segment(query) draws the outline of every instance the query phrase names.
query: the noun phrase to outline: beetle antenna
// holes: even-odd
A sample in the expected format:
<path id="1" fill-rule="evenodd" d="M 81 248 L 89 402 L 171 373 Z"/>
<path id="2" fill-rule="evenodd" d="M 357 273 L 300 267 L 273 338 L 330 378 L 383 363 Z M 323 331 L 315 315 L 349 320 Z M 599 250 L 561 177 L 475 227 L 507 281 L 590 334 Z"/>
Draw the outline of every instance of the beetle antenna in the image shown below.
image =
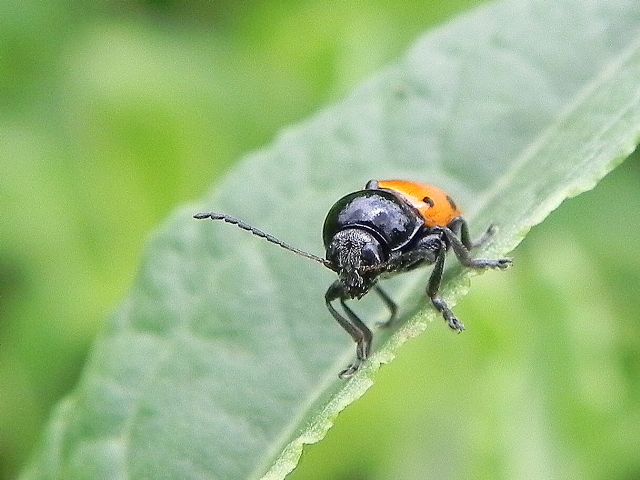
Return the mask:
<path id="1" fill-rule="evenodd" d="M 315 255 L 296 248 L 287 244 L 279 239 L 252 226 L 239 219 L 225 214 L 211 212 L 207 213 L 197 213 L 192 218 L 201 219 L 221 220 L 234 225 L 256 236 L 264 239 L 271 243 L 279 246 L 284 249 L 306 258 L 313 260 L 334 271 L 335 270 L 332 264 L 327 260 Z"/>

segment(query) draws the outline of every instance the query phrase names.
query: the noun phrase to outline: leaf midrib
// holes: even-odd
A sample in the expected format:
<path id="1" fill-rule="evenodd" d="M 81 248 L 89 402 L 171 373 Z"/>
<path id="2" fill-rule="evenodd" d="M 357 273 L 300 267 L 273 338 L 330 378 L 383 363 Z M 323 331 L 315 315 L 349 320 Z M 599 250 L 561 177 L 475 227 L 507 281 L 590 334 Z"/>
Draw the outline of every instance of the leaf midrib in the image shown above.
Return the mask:
<path id="1" fill-rule="evenodd" d="M 612 57 L 612 61 L 603 64 L 603 68 L 588 82 L 578 91 L 571 101 L 555 115 L 549 125 L 540 132 L 522 151 L 507 170 L 494 182 L 492 187 L 478 196 L 477 200 L 469 210 L 469 216 L 473 217 L 485 209 L 492 200 L 498 197 L 500 191 L 503 191 L 505 186 L 510 185 L 514 179 L 518 177 L 520 172 L 528 163 L 561 129 L 559 127 L 567 122 L 578 109 L 583 106 L 598 88 L 613 78 L 618 73 L 640 48 L 640 34 L 636 34 L 630 46 L 616 56 Z M 640 81 L 639 83 L 638 94 L 627 108 L 613 118 L 599 133 L 609 130 L 611 125 L 615 124 L 630 109 L 637 104 L 640 99 Z"/>

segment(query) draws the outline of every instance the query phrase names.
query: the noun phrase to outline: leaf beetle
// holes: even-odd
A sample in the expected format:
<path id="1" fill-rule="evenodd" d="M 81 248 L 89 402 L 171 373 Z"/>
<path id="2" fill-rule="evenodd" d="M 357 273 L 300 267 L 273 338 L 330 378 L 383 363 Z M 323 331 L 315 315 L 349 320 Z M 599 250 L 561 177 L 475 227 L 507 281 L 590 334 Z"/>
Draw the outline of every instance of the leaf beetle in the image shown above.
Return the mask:
<path id="1" fill-rule="evenodd" d="M 323 228 L 323 238 L 326 254 L 323 258 L 296 248 L 234 217 L 219 213 L 197 213 L 193 218 L 225 221 L 294 253 L 315 261 L 337 273 L 338 277 L 329 287 L 325 295 L 325 303 L 332 316 L 346 330 L 356 343 L 356 360 L 339 374 L 340 378 L 350 378 L 370 355 L 372 332 L 346 303 L 347 299 L 360 299 L 372 289 L 389 309 L 390 317 L 382 326 L 390 326 L 396 318 L 398 309 L 391 297 L 377 284 L 379 279 L 426 265 L 434 265 L 425 292 L 434 306 L 441 314 L 451 329 L 460 332 L 465 328 L 439 293 L 447 251 L 451 249 L 463 266 L 475 269 L 505 269 L 513 263 L 509 258 L 487 259 L 472 258 L 470 251 L 486 242 L 495 230 L 491 225 L 477 242 L 471 241 L 467 224 L 455 202 L 442 190 L 434 186 L 405 180 L 370 180 L 363 189 L 346 195 L 337 201 L 327 214 Z M 338 300 L 345 314 L 340 313 L 333 305 Z"/>

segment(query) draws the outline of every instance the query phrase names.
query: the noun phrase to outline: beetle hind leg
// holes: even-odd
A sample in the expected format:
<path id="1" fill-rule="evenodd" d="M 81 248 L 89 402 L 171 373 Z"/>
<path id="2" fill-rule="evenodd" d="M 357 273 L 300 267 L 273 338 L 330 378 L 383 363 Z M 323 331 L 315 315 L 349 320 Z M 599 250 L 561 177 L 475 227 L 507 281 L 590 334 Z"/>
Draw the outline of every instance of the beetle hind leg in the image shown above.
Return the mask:
<path id="1" fill-rule="evenodd" d="M 477 239 L 471 243 L 470 249 L 476 249 L 481 247 L 485 245 L 493 236 L 497 230 L 495 225 L 491 224 L 483 234 Z M 466 226 L 466 221 L 465 224 Z"/>
<path id="2" fill-rule="evenodd" d="M 459 238 L 463 245 L 469 250 L 480 248 L 486 244 L 492 237 L 496 231 L 495 225 L 490 225 L 480 238 L 473 240 L 471 239 L 467 222 L 463 217 L 457 217 L 449 224 L 448 228 L 459 236 Z"/>
<path id="3" fill-rule="evenodd" d="M 463 240 L 456 235 L 451 229 L 445 227 L 442 230 L 455 254 L 462 265 L 468 267 L 481 270 L 488 269 L 505 269 L 512 265 L 512 260 L 507 258 L 492 259 L 474 258 L 471 255 L 469 249 L 465 244 Z"/>

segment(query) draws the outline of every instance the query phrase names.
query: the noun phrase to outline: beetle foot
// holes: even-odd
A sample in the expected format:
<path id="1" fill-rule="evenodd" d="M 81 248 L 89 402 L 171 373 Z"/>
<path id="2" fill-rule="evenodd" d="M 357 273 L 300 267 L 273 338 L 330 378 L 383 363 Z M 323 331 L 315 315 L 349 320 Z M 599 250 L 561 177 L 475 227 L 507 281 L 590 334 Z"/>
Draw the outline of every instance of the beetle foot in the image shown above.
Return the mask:
<path id="1" fill-rule="evenodd" d="M 510 259 L 506 258 L 496 259 L 496 264 L 494 268 L 500 269 L 503 270 L 513 265 L 513 261 Z"/>
<path id="2" fill-rule="evenodd" d="M 458 318 L 453 315 L 446 315 L 445 313 L 445 320 L 446 320 L 449 327 L 458 333 L 462 333 L 465 329 L 463 323 L 458 320 Z"/>
<path id="3" fill-rule="evenodd" d="M 348 379 L 352 377 L 358 370 L 362 364 L 362 360 L 358 359 L 348 367 L 342 371 L 338 375 L 340 379 Z"/>
<path id="4" fill-rule="evenodd" d="M 509 267 L 513 264 L 512 260 L 507 258 L 495 259 L 471 259 L 466 263 L 462 263 L 469 267 L 477 270 L 498 269 L 503 270 Z"/>
<path id="5" fill-rule="evenodd" d="M 376 326 L 381 329 L 385 329 L 391 327 L 394 323 L 395 325 L 396 320 L 395 316 L 392 316 L 389 320 L 385 321 L 380 321 L 375 323 Z"/>

